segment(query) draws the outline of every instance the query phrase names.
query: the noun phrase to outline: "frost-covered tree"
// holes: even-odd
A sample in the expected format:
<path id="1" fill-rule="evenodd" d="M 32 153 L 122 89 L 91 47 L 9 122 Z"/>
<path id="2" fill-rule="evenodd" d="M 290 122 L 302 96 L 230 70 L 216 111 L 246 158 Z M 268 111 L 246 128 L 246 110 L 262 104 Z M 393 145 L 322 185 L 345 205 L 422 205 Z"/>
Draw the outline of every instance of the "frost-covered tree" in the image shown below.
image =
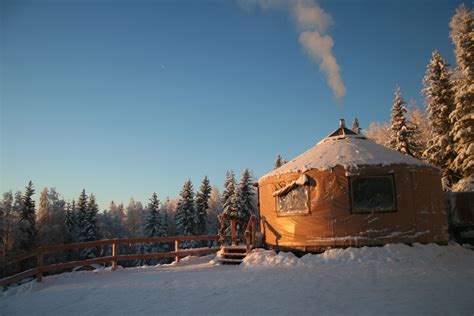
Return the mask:
<path id="1" fill-rule="evenodd" d="M 177 204 L 177 199 L 171 200 L 168 196 L 162 205 L 162 209 L 161 212 L 163 215 L 163 225 L 162 225 L 165 235 L 168 236 L 175 235 L 175 230 L 174 217 L 175 211 Z"/>
<path id="2" fill-rule="evenodd" d="M 468 9 L 462 4 L 457 9 L 455 14 L 450 21 L 451 30 L 450 35 L 455 48 L 455 56 L 458 68 L 458 78 L 454 81 L 455 85 L 454 108 L 449 117 L 452 124 L 451 136 L 454 142 L 454 148 L 456 156 L 451 165 L 451 168 L 465 178 L 473 176 L 474 170 L 474 34 L 474 12 Z"/>
<path id="3" fill-rule="evenodd" d="M 4 200 L 0 201 L 0 255 L 3 260 L 5 257 L 5 251 L 3 245 L 4 245 L 5 227 L 5 207 L 3 201 Z"/>
<path id="4" fill-rule="evenodd" d="M 145 237 L 158 237 L 163 236 L 163 232 L 161 222 L 162 220 L 160 212 L 160 202 L 158 198 L 156 193 L 153 193 L 148 205 L 143 228 Z M 159 243 L 147 243 L 143 248 L 144 253 L 154 253 L 161 252 L 162 250 Z M 149 260 L 148 263 L 151 264 L 156 262 L 156 260 Z"/>
<path id="5" fill-rule="evenodd" d="M 218 219 L 217 216 L 221 213 L 223 208 L 222 199 L 219 191 L 217 187 L 216 186 L 212 186 L 211 192 L 209 200 L 208 223 L 208 234 L 212 234 L 216 235 L 218 233 L 219 225 Z"/>
<path id="6" fill-rule="evenodd" d="M 284 164 L 284 161 L 280 153 L 278 153 L 274 164 L 274 168 L 272 169 L 276 169 L 280 167 Z"/>
<path id="7" fill-rule="evenodd" d="M 106 235 L 110 235 L 113 238 L 122 238 L 128 235 L 124 226 L 125 216 L 123 204 L 121 203 L 117 205 L 117 204 L 112 200 L 107 211 L 107 220 L 109 221 L 109 225 L 103 230 Z"/>
<path id="8" fill-rule="evenodd" d="M 364 135 L 368 138 L 379 144 L 384 146 L 389 147 L 390 139 L 390 135 L 391 131 L 390 126 L 388 123 L 383 123 L 373 122 L 371 123 L 370 123 L 368 128 L 364 130 Z"/>
<path id="9" fill-rule="evenodd" d="M 237 203 L 238 215 L 239 231 L 245 228 L 249 220 L 251 215 L 255 214 L 256 207 L 255 204 L 255 190 L 253 185 L 253 181 L 251 172 L 247 167 L 243 173 L 237 191 L 236 189 Z"/>
<path id="10" fill-rule="evenodd" d="M 83 239 L 80 241 L 92 241 L 97 240 L 97 221 L 98 207 L 95 198 L 94 194 L 91 193 L 88 202 L 87 201 L 85 216 L 83 220 Z M 93 258 L 97 257 L 97 247 L 89 247 L 83 249 L 81 253 L 81 258 Z"/>
<path id="11" fill-rule="evenodd" d="M 209 207 L 209 200 L 211 192 L 211 188 L 209 180 L 206 175 L 202 182 L 198 192 L 196 194 L 195 204 L 197 216 L 197 235 L 203 235 L 207 233 L 207 220 L 208 214 L 207 214 Z"/>
<path id="12" fill-rule="evenodd" d="M 407 113 L 407 120 L 417 127 L 418 133 L 416 136 L 415 142 L 420 145 L 420 148 L 424 150 L 426 149 L 427 143 L 431 136 L 431 131 L 426 113 L 417 106 L 415 100 L 410 100 Z"/>
<path id="13" fill-rule="evenodd" d="M 352 130 L 357 133 L 361 133 L 362 129 L 360 128 L 358 118 L 356 117 L 353 122 L 352 126 Z"/>
<path id="14" fill-rule="evenodd" d="M 146 215 L 144 223 L 144 237 L 156 237 L 161 236 L 161 223 L 160 206 L 160 202 L 158 198 L 156 193 L 153 193 L 149 203 L 147 209 Z"/>
<path id="15" fill-rule="evenodd" d="M 145 213 L 141 202 L 136 201 L 132 198 L 131 198 L 128 205 L 125 220 L 125 228 L 129 237 L 135 237 L 139 236 L 141 227 L 144 221 Z"/>
<path id="16" fill-rule="evenodd" d="M 39 206 L 37 216 L 37 222 L 38 236 L 40 245 L 46 245 L 48 244 L 47 240 L 49 236 L 52 223 L 51 220 L 51 216 L 49 207 L 48 196 L 48 189 L 44 188 L 40 195 Z"/>
<path id="17" fill-rule="evenodd" d="M 76 239 L 76 233 L 75 229 L 76 229 L 75 207 L 75 202 L 76 201 L 72 200 L 72 203 L 67 203 L 66 207 L 65 224 L 66 229 L 65 242 L 68 243 L 74 242 Z"/>
<path id="18" fill-rule="evenodd" d="M 24 194 L 21 201 L 22 207 L 20 211 L 19 221 L 20 239 L 19 245 L 21 250 L 28 251 L 36 247 L 37 243 L 37 232 L 35 222 L 35 202 L 32 198 L 35 191 L 33 187 L 33 183 L 29 181 Z"/>
<path id="19" fill-rule="evenodd" d="M 194 201 L 194 195 L 192 183 L 189 179 L 184 184 L 182 189 L 180 193 L 180 196 L 175 215 L 176 234 L 183 236 L 188 236 L 195 235 L 197 226 L 197 218 L 195 210 Z"/>
<path id="20" fill-rule="evenodd" d="M 451 167 L 452 163 L 456 156 L 454 149 L 454 144 L 450 134 L 452 127 L 449 116 L 454 107 L 454 97 L 453 88 L 451 83 L 450 72 L 441 54 L 437 50 L 433 52 L 423 80 L 423 93 L 425 97 L 425 103 L 428 114 L 428 119 L 431 133 L 428 138 L 427 147 L 423 154 L 423 158 L 429 162 L 440 167 L 443 173 L 443 183 L 445 188 L 450 188 L 455 174 Z"/>
<path id="21" fill-rule="evenodd" d="M 86 194 L 85 189 L 83 189 L 80 194 L 77 203 L 76 207 L 76 211 L 77 237 L 77 241 L 79 242 L 83 242 L 87 241 L 87 228 L 86 230 L 87 225 L 86 220 L 87 222 L 87 204 L 88 198 Z"/>
<path id="22" fill-rule="evenodd" d="M 408 123 L 405 114 L 407 110 L 405 106 L 406 103 L 403 99 L 401 95 L 400 89 L 398 86 L 395 92 L 395 98 L 394 102 L 392 106 L 390 126 L 391 128 L 390 147 L 404 154 L 411 155 L 413 156 L 416 145 L 413 143 L 414 129 L 412 125 Z"/>
<path id="23" fill-rule="evenodd" d="M 236 185 L 235 175 L 233 171 L 229 169 L 226 173 L 226 178 L 223 186 L 224 188 L 223 192 L 221 196 L 222 200 L 223 203 L 232 196 L 235 190 L 235 183 Z"/>
<path id="24" fill-rule="evenodd" d="M 14 244 L 15 233 L 17 228 L 16 222 L 16 218 L 13 206 L 13 195 L 11 191 L 3 193 L 2 208 L 2 221 L 1 242 L 0 247 L 1 249 L 2 259 L 5 259 L 6 256 L 11 254 Z"/>
<path id="25" fill-rule="evenodd" d="M 238 219 L 238 196 L 237 191 L 235 187 L 235 180 L 232 173 L 228 179 L 226 179 L 225 188 L 223 195 L 223 212 L 227 219 Z M 227 199 L 224 195 L 227 195 Z"/>
<path id="26" fill-rule="evenodd" d="M 224 184 L 224 189 L 221 197 L 222 199 L 222 204 L 225 205 L 235 192 L 235 188 L 236 184 L 235 180 L 235 176 L 234 172 L 230 170 L 229 172 L 229 169 L 226 173 L 226 178 Z"/>

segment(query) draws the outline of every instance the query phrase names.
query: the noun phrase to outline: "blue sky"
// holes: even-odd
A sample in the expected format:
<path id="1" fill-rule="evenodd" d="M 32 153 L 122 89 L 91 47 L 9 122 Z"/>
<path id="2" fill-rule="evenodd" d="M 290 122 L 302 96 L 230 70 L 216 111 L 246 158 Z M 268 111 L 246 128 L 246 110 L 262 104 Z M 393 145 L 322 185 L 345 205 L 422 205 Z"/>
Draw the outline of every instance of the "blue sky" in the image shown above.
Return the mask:
<path id="1" fill-rule="evenodd" d="M 327 31 L 334 41 L 333 53 L 340 67 L 342 80 L 347 92 L 341 104 L 336 104 L 324 75 L 300 46 L 298 31 L 286 10 L 245 9 L 236 1 L 137 1 L 89 0 L 79 1 L 1 0 L 1 36 L 1 191 L 22 189 L 31 178 L 38 192 L 45 187 L 55 187 L 67 199 L 76 198 L 82 187 L 96 195 L 102 209 L 112 200 L 127 203 L 130 197 L 146 202 L 155 190 L 161 199 L 176 196 L 187 177 L 197 186 L 206 174 L 216 186 L 221 187 L 227 168 L 239 174 L 247 167 L 252 169 L 256 178 L 271 170 L 277 152 L 289 160 L 304 151 L 335 129 L 341 117 L 350 123 L 356 115 L 364 128 L 372 121 L 387 121 L 396 85 L 400 85 L 404 97 L 422 104 L 421 81 L 432 51 L 438 48 L 450 64 L 455 64 L 449 35 L 449 21 L 460 0 L 396 0 L 318 1 L 321 8 L 331 15 L 334 22 Z"/>

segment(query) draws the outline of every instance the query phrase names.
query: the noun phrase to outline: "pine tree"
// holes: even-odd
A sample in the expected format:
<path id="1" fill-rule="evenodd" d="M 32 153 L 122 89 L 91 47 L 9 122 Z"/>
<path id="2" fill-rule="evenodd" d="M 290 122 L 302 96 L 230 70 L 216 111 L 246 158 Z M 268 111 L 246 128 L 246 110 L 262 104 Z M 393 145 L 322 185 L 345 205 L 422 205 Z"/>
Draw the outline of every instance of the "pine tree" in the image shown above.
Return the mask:
<path id="1" fill-rule="evenodd" d="M 76 220 L 77 218 L 76 225 L 77 223 L 78 242 L 83 242 L 87 241 L 87 233 L 86 229 L 87 223 L 86 224 L 87 218 L 87 202 L 88 198 L 86 194 L 85 189 L 83 189 L 80 194 L 78 200 L 76 210 Z"/>
<path id="2" fill-rule="evenodd" d="M 35 191 L 33 185 L 30 180 L 21 201 L 22 207 L 20 211 L 19 225 L 20 231 L 20 250 L 28 251 L 32 249 L 36 246 L 37 242 L 37 233 L 35 223 L 35 203 L 32 197 Z"/>
<path id="3" fill-rule="evenodd" d="M 211 188 L 209 180 L 206 175 L 202 182 L 199 190 L 196 195 L 195 204 L 197 216 L 197 235 L 205 235 L 207 231 L 207 212 L 209 208 L 209 200 L 211 192 Z"/>
<path id="4" fill-rule="evenodd" d="M 253 181 L 251 171 L 247 168 L 243 172 L 239 186 L 237 191 L 238 201 L 238 213 L 239 231 L 245 228 L 249 220 L 251 215 L 255 214 L 255 209 L 256 209 L 254 201 L 255 191 L 254 193 Z"/>
<path id="5" fill-rule="evenodd" d="M 96 203 L 94 194 L 91 194 L 87 203 L 85 212 L 83 220 L 83 232 L 82 241 L 86 242 L 87 241 L 92 241 L 97 240 L 97 219 L 98 207 Z M 83 249 L 81 253 L 81 258 L 93 258 L 97 257 L 97 247 L 89 247 Z M 85 191 L 83 191 L 83 192 L 85 196 Z"/>
<path id="6" fill-rule="evenodd" d="M 70 243 L 75 241 L 75 229 L 76 225 L 75 212 L 75 202 L 76 201 L 72 200 L 72 203 L 67 203 L 66 210 L 65 222 L 66 230 L 65 243 Z"/>
<path id="7" fill-rule="evenodd" d="M 449 116 L 454 107 L 454 96 L 450 76 L 451 75 L 445 62 L 439 51 L 435 50 L 432 54 L 423 82 L 424 87 L 423 92 L 425 96 L 425 103 L 427 110 L 431 134 L 426 149 L 423 153 L 423 158 L 429 162 L 440 167 L 443 173 L 443 182 L 446 188 L 450 188 L 455 174 L 451 167 L 456 154 L 454 150 L 454 145 L 450 133 L 452 126 Z"/>
<path id="8" fill-rule="evenodd" d="M 223 209 L 223 213 L 228 220 L 235 219 L 239 218 L 238 217 L 238 193 L 236 188 L 235 187 L 235 182 L 233 181 L 229 181 L 226 188 L 225 189 L 224 193 L 229 194 L 231 194 L 228 198 L 224 200 Z"/>
<path id="9" fill-rule="evenodd" d="M 406 103 L 403 99 L 401 95 L 400 89 L 398 86 L 395 92 L 395 98 L 394 102 L 392 106 L 391 115 L 391 130 L 390 147 L 404 154 L 413 156 L 413 153 L 416 146 L 414 143 L 413 138 L 415 132 L 413 126 L 407 122 L 405 115 L 407 111 L 405 105 Z"/>
<path id="10" fill-rule="evenodd" d="M 277 154 L 276 161 L 275 159 L 274 168 L 272 169 L 276 169 L 280 167 L 284 164 L 283 158 L 282 158 L 281 154 Z"/>
<path id="11" fill-rule="evenodd" d="M 181 192 L 180 193 L 180 197 L 175 215 L 176 233 L 182 236 L 190 236 L 195 235 L 196 231 L 197 223 L 197 217 L 195 212 L 193 187 L 191 181 L 187 180 L 184 184 Z M 188 246 L 194 245 L 197 243 L 182 243 Z"/>
<path id="12" fill-rule="evenodd" d="M 451 31 L 450 35 L 455 48 L 455 55 L 458 68 L 458 77 L 455 81 L 455 85 L 454 108 L 449 117 L 452 124 L 451 136 L 454 142 L 454 148 L 456 156 L 451 165 L 452 169 L 466 178 L 472 176 L 474 172 L 474 35 L 474 12 L 469 10 L 463 4 L 457 8 L 457 10 L 450 22 Z"/>
<path id="13" fill-rule="evenodd" d="M 360 134 L 362 130 L 359 126 L 359 122 L 357 117 L 356 117 L 353 122 L 352 126 L 352 130 L 357 133 Z"/>
<path id="14" fill-rule="evenodd" d="M 233 171 L 227 171 L 226 174 L 226 178 L 224 184 L 224 190 L 221 197 L 222 199 L 222 205 L 225 206 L 225 204 L 230 202 L 230 199 L 234 193 L 236 184 L 235 183 L 235 175 Z"/>
<path id="15" fill-rule="evenodd" d="M 147 213 L 144 222 L 144 237 L 158 237 L 163 236 L 161 221 L 162 220 L 160 212 L 160 202 L 158 198 L 156 193 L 153 193 L 147 208 Z M 144 245 L 142 250 L 145 253 L 156 253 L 161 252 L 160 243 L 148 243 Z M 155 264 L 157 260 L 147 260 L 148 264 Z"/>

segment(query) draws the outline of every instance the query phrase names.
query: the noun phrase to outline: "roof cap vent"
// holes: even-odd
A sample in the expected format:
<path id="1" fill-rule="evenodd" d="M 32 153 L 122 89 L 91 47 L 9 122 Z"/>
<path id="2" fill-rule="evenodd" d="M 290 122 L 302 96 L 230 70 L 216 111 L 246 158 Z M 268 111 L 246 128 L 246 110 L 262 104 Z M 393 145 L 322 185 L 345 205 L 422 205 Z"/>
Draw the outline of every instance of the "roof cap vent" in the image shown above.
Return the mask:
<path id="1" fill-rule="evenodd" d="M 345 128 L 346 127 L 345 124 L 345 120 L 344 119 L 340 119 L 339 122 L 340 129 L 341 128 Z"/>

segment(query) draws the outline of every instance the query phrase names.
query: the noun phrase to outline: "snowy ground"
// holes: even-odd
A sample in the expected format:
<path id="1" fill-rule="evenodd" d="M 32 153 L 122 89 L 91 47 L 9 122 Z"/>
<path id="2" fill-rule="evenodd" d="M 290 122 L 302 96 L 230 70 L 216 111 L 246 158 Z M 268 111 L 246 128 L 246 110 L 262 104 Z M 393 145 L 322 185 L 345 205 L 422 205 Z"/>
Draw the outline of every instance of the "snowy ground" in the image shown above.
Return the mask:
<path id="1" fill-rule="evenodd" d="M 31 282 L 8 290 L 0 295 L 0 315 L 29 315 L 112 314 L 117 315 L 140 314 L 188 314 L 199 315 L 222 314 L 230 315 L 331 314 L 377 315 L 381 314 L 414 315 L 433 314 L 474 315 L 474 251 L 459 246 L 415 245 L 411 247 L 403 245 L 389 245 L 380 248 L 365 248 L 328 251 L 320 255 L 307 255 L 299 259 L 288 253 L 276 254 L 272 251 L 256 250 L 241 266 L 222 266 L 214 264 L 211 257 L 187 258 L 177 265 L 110 270 L 98 270 L 91 272 L 77 272 L 48 277 L 41 283 Z"/>

